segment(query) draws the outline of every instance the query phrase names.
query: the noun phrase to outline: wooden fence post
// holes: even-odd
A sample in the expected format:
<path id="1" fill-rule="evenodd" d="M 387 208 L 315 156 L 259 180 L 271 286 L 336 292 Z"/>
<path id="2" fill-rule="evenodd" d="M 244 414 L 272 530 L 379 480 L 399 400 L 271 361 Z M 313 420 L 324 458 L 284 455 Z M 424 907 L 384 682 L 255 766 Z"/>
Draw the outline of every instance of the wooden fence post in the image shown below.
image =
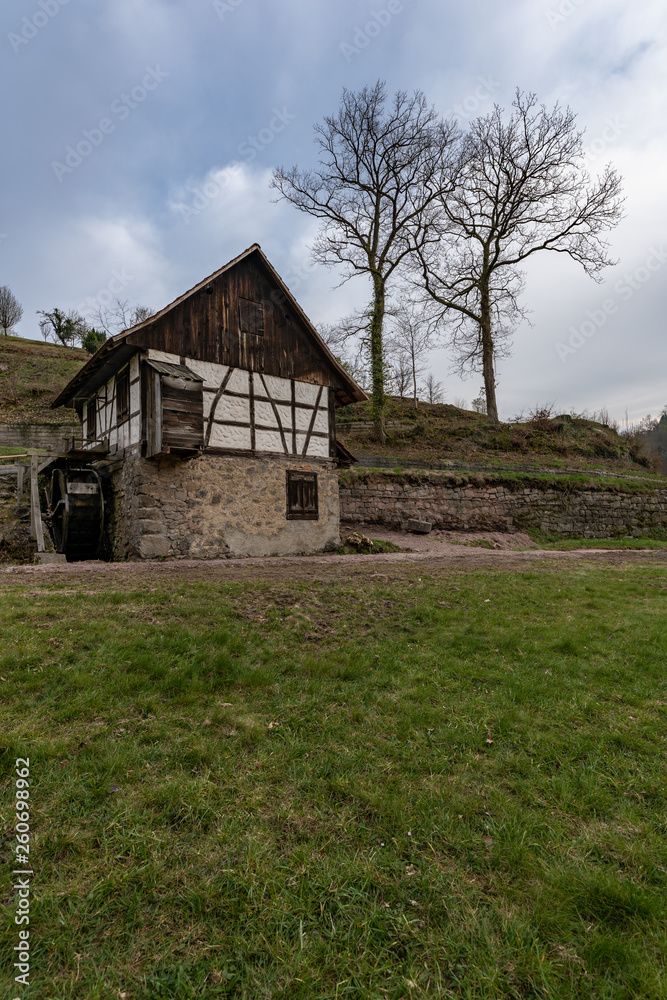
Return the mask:
<path id="1" fill-rule="evenodd" d="M 41 553 L 45 551 L 43 529 L 40 505 L 38 479 L 38 468 L 39 458 L 36 452 L 31 453 L 31 536 L 37 541 L 37 551 Z"/>

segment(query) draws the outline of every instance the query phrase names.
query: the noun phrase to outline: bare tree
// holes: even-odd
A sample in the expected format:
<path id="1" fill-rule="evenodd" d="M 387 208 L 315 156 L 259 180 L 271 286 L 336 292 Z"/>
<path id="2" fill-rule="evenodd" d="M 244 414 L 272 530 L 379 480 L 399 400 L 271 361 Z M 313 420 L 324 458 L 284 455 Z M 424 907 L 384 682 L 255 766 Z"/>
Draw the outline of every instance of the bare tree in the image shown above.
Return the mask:
<path id="1" fill-rule="evenodd" d="M 128 300 L 123 300 L 116 296 L 109 305 L 100 305 L 91 313 L 94 324 L 109 337 L 132 327 L 148 318 L 154 312 L 150 308 L 142 305 L 131 306 Z"/>
<path id="2" fill-rule="evenodd" d="M 622 217 L 621 179 L 610 165 L 597 180 L 591 180 L 584 167 L 583 132 L 577 131 L 575 113 L 556 104 L 550 111 L 538 104 L 536 96 L 517 91 L 508 120 L 500 107 L 473 122 L 463 141 L 463 159 L 454 190 L 440 198 L 440 244 L 428 243 L 416 248 L 426 290 L 450 318 L 457 315 L 452 338 L 459 351 L 459 361 L 483 373 L 488 420 L 498 422 L 494 358 L 503 337 L 507 337 L 524 314 L 517 301 L 524 285 L 520 264 L 541 250 L 565 254 L 581 264 L 587 274 L 597 280 L 601 270 L 613 263 L 602 234 L 614 228 Z"/>
<path id="3" fill-rule="evenodd" d="M 442 383 L 436 380 L 434 373 L 429 373 L 424 383 L 427 401 L 432 404 L 442 403 L 444 394 Z"/>
<path id="4" fill-rule="evenodd" d="M 412 387 L 412 374 L 409 361 L 407 355 L 399 351 L 394 354 L 389 343 L 388 348 L 388 369 L 386 377 L 387 385 L 393 393 L 401 398 L 407 398 Z"/>
<path id="5" fill-rule="evenodd" d="M 487 406 L 487 401 L 485 393 L 485 386 L 482 386 L 477 397 L 472 400 L 471 405 L 473 411 L 479 414 L 488 415 Z"/>
<path id="6" fill-rule="evenodd" d="M 436 345 L 437 327 L 437 320 L 424 304 L 419 304 L 408 299 L 390 311 L 388 324 L 389 330 L 389 339 L 388 343 L 390 352 L 395 358 L 392 365 L 393 369 L 407 372 L 412 391 L 413 403 L 417 407 L 418 381 L 426 370 L 428 354 Z"/>
<path id="7" fill-rule="evenodd" d="M 0 327 L 6 337 L 23 316 L 23 308 L 14 295 L 8 286 L 0 286 Z"/>
<path id="8" fill-rule="evenodd" d="M 82 344 L 88 332 L 88 325 L 83 316 L 73 310 L 66 313 L 55 307 L 51 312 L 38 311 L 38 315 L 42 316 L 39 325 L 45 340 L 50 338 L 64 346 L 71 346 L 75 343 Z"/>
<path id="9" fill-rule="evenodd" d="M 372 87 L 356 92 L 344 90 L 339 111 L 314 127 L 320 153 L 318 170 L 276 169 L 272 183 L 282 196 L 300 210 L 321 220 L 322 225 L 313 247 L 314 262 L 344 268 L 344 281 L 357 274 L 369 276 L 372 283 L 372 308 L 370 330 L 373 417 L 377 439 L 385 439 L 385 360 L 383 326 L 388 285 L 416 247 L 423 251 L 431 238 L 431 223 L 437 195 L 449 175 L 449 158 L 457 133 L 454 122 L 442 124 L 419 90 L 412 97 L 398 91 L 392 100 L 387 99 L 385 84 L 379 81 Z"/>
<path id="10" fill-rule="evenodd" d="M 367 311 L 362 310 L 340 320 L 337 324 L 324 324 L 319 327 L 318 331 L 329 348 L 352 376 L 365 391 L 370 391 L 369 367 L 367 361 L 369 349 L 369 320 Z"/>

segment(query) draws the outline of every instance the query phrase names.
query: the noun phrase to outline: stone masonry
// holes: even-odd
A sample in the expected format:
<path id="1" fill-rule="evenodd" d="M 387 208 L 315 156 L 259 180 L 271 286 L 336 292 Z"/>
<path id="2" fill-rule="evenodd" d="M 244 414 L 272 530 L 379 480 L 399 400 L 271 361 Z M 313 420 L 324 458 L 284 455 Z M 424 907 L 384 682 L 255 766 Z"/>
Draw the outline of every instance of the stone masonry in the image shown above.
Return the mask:
<path id="1" fill-rule="evenodd" d="M 340 544 L 339 521 L 338 472 L 331 462 L 272 457 L 268 460 L 205 454 L 188 460 L 174 459 L 147 460 L 137 455 L 126 457 L 121 467 L 113 474 L 108 494 L 110 515 L 107 529 L 111 556 L 114 560 L 169 558 L 216 558 L 228 556 L 260 556 L 278 554 L 310 553 L 334 549 Z M 286 520 L 286 470 L 318 472 L 319 520 Z"/>
<path id="2" fill-rule="evenodd" d="M 470 531 L 485 530 L 512 532 L 535 527 L 551 535 L 592 538 L 640 535 L 648 530 L 667 529 L 667 488 L 647 488 L 645 492 L 625 492 L 602 483 L 580 487 L 566 482 L 517 480 L 491 483 L 471 480 L 462 482 L 451 476 L 395 474 L 348 474 L 340 489 L 341 519 L 344 523 L 370 527 L 374 525 L 400 530 L 409 519 L 428 521 L 437 529 Z"/>

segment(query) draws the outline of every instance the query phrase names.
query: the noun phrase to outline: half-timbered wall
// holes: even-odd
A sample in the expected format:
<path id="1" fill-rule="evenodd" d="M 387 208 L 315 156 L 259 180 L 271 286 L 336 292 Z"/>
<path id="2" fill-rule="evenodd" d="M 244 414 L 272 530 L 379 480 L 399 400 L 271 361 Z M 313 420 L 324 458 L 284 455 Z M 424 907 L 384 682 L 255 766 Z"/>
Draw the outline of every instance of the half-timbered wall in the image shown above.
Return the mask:
<path id="1" fill-rule="evenodd" d="M 96 418 L 94 432 L 89 434 L 88 417 L 88 405 L 83 405 L 82 420 L 83 448 L 92 448 L 101 441 L 108 441 L 111 454 L 141 443 L 140 371 L 139 359 L 136 355 L 128 363 L 129 375 L 129 411 L 126 418 L 118 422 L 117 415 L 116 375 L 99 388 L 93 397 Z M 124 367 L 118 374 L 122 374 Z"/>
<path id="2" fill-rule="evenodd" d="M 317 458 L 330 458 L 333 454 L 333 445 L 335 436 L 333 391 L 326 386 L 266 375 L 241 369 L 150 350 L 148 359 L 173 364 L 182 364 L 203 379 L 204 450 L 258 454 L 294 455 Z"/>
<path id="3" fill-rule="evenodd" d="M 334 455 L 335 426 L 333 390 L 326 386 L 278 377 L 151 350 L 146 354 L 150 360 L 184 365 L 203 379 L 203 401 L 198 394 L 192 393 L 192 406 L 202 406 L 203 428 L 203 447 L 205 451 L 248 454 L 270 454 L 328 459 Z M 110 455 L 142 443 L 140 363 L 138 355 L 129 361 L 130 402 L 128 418 L 117 422 L 117 376 L 113 377 L 99 389 L 93 398 L 96 411 L 95 434 L 89 435 L 87 404 L 83 408 L 82 418 L 84 447 L 91 448 L 101 441 L 108 441 Z M 178 419 L 190 423 L 201 415 L 188 413 L 186 401 L 175 397 L 169 413 L 172 423 Z M 154 395 L 147 394 L 147 406 L 166 405 L 163 400 L 156 402 Z M 178 427 L 170 430 L 172 446 L 178 447 Z M 166 379 L 167 386 L 176 380 Z"/>

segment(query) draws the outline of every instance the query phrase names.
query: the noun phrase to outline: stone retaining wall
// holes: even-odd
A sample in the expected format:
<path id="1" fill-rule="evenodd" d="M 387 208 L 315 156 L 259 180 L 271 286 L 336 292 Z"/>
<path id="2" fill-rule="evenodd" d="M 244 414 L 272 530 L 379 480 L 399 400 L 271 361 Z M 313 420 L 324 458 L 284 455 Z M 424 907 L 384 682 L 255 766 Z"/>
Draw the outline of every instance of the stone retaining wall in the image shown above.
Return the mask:
<path id="1" fill-rule="evenodd" d="M 136 455 L 127 457 L 112 477 L 106 491 L 109 516 L 108 534 L 109 553 L 114 560 L 162 558 L 217 558 L 227 556 L 260 556 L 278 554 L 304 554 L 334 549 L 340 544 L 339 521 L 338 474 L 332 463 L 273 457 L 267 460 L 203 454 L 188 460 L 170 459 L 148 460 Z M 318 472 L 319 520 L 286 520 L 286 470 Z"/>
<path id="2" fill-rule="evenodd" d="M 0 446 L 33 449 L 46 449 L 56 451 L 63 451 L 66 440 L 76 434 L 78 428 L 78 424 L 44 425 L 0 424 Z"/>
<path id="3" fill-rule="evenodd" d="M 400 530 L 409 518 L 428 521 L 436 528 L 447 530 L 487 530 L 511 532 L 535 527 L 548 534 L 569 537 L 601 538 L 630 535 L 639 536 L 648 530 L 667 529 L 667 488 L 648 489 L 644 492 L 623 492 L 614 487 L 592 484 L 583 488 L 567 482 L 513 481 L 486 483 L 472 480 L 461 482 L 450 476 L 422 475 L 357 474 L 345 477 L 340 489 L 341 519 L 344 523 L 370 527 L 374 525 Z"/>

